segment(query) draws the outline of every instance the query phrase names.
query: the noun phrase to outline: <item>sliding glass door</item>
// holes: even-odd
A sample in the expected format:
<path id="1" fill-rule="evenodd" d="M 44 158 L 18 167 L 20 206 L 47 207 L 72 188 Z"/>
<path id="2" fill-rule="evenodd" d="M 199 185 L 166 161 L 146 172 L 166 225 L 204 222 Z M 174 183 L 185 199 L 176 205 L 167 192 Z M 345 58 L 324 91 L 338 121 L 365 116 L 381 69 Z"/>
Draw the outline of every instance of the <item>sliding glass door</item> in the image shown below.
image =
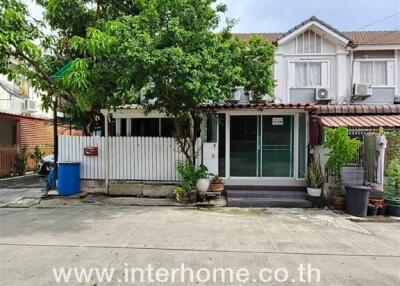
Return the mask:
<path id="1" fill-rule="evenodd" d="M 293 177 L 293 116 L 289 115 L 283 116 L 262 116 L 262 177 Z"/>
<path id="2" fill-rule="evenodd" d="M 288 115 L 277 116 L 273 115 L 261 116 L 251 115 L 235 115 L 230 117 L 230 176 L 235 177 L 293 177 L 293 164 L 294 128 L 294 115 Z"/>
<path id="3" fill-rule="evenodd" d="M 259 116 L 231 116 L 230 121 L 230 175 L 240 177 L 256 177 L 258 174 L 258 144 Z"/>

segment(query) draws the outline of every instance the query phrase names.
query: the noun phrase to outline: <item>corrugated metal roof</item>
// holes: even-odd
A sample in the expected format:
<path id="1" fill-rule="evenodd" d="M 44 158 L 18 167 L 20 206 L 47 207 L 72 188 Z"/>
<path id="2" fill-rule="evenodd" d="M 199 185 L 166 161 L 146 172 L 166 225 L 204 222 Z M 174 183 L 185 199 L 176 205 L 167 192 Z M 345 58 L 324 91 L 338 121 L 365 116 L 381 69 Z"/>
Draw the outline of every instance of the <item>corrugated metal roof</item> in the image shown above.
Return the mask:
<path id="1" fill-rule="evenodd" d="M 394 128 L 392 127 L 400 128 L 400 115 L 364 115 L 362 116 L 321 116 L 321 122 L 324 126 L 329 127 L 351 127 L 355 128 L 360 127 L 389 127 Z"/>
<path id="2" fill-rule="evenodd" d="M 317 107 L 312 104 L 289 104 L 261 103 L 232 103 L 226 102 L 224 103 L 215 103 L 205 104 L 204 103 L 203 108 L 208 109 L 292 109 L 313 110 L 317 110 Z"/>
<path id="3" fill-rule="evenodd" d="M 359 105 L 356 104 L 352 105 L 318 105 L 318 113 L 322 115 L 329 114 L 333 115 L 334 114 L 345 114 L 352 115 L 359 114 L 357 115 L 380 114 L 400 114 L 400 105 L 393 105 L 388 104 L 384 105 Z"/>

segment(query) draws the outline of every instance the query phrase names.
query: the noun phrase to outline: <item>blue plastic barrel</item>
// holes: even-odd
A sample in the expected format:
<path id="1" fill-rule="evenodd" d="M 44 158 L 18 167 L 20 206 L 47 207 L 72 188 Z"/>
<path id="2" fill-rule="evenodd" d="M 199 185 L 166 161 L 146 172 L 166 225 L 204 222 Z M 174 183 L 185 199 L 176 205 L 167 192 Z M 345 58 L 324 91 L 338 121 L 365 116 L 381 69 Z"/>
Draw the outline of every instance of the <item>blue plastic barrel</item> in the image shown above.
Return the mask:
<path id="1" fill-rule="evenodd" d="M 80 189 L 80 162 L 59 162 L 58 165 L 58 194 L 61 196 L 70 196 L 79 193 Z"/>

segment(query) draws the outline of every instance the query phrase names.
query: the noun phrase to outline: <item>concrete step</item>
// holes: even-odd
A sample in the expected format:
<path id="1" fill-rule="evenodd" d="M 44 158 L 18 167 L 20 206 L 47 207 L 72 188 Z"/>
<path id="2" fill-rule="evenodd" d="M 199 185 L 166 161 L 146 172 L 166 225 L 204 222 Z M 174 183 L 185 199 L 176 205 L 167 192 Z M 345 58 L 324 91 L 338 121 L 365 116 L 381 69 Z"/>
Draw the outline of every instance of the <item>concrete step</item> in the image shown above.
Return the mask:
<path id="1" fill-rule="evenodd" d="M 244 197 L 249 198 L 295 198 L 306 199 L 307 192 L 303 191 L 291 191 L 269 190 L 229 190 L 225 192 L 227 193 L 227 197 L 232 198 Z"/>
<path id="2" fill-rule="evenodd" d="M 226 185 L 225 188 L 226 191 L 233 190 L 243 190 L 258 191 L 256 190 L 265 191 L 302 191 L 306 192 L 306 187 L 302 186 L 267 186 L 259 185 L 261 186 L 255 185 Z"/>
<path id="3" fill-rule="evenodd" d="M 227 206 L 230 207 L 290 207 L 303 208 L 307 208 L 312 206 L 311 202 L 304 199 L 274 198 L 231 198 L 227 197 Z"/>

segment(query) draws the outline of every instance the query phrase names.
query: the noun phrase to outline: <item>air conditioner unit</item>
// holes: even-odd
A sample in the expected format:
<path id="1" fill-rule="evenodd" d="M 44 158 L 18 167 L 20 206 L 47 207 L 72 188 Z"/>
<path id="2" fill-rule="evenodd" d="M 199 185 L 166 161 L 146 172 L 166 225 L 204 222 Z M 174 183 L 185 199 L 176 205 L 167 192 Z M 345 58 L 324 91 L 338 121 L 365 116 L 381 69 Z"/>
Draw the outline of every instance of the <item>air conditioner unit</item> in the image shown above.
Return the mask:
<path id="1" fill-rule="evenodd" d="M 315 91 L 315 97 L 316 101 L 331 101 L 333 99 L 331 95 L 329 90 L 326 88 L 316 88 Z"/>
<path id="2" fill-rule="evenodd" d="M 34 100 L 28 99 L 26 100 L 25 101 L 25 106 L 24 110 L 28 112 L 33 112 L 37 111 L 38 107 L 37 109 L 37 102 Z"/>
<path id="3" fill-rule="evenodd" d="M 394 99 L 394 103 L 396 104 L 400 104 L 400 96 L 395 96 Z"/>
<path id="4" fill-rule="evenodd" d="M 244 94 L 244 87 L 236 87 L 232 88 L 232 93 L 231 100 L 234 101 L 240 101 L 242 97 L 242 94 Z"/>
<path id="5" fill-rule="evenodd" d="M 364 99 L 371 96 L 372 94 L 372 86 L 369 84 L 360 84 L 356 83 L 354 84 L 353 93 L 353 99 Z"/>

